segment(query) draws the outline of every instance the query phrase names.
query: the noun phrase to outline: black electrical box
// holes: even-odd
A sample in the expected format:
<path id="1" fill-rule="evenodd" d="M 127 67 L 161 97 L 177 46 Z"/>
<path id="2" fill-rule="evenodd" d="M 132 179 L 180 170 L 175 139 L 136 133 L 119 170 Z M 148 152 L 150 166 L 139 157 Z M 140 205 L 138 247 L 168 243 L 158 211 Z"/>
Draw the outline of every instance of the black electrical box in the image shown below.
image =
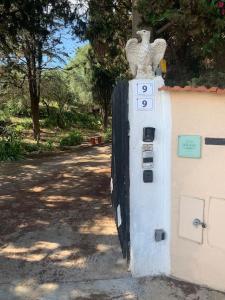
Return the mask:
<path id="1" fill-rule="evenodd" d="M 143 128 L 143 141 L 146 142 L 153 142 L 155 137 L 155 128 L 151 127 L 147 127 Z"/>
<path id="2" fill-rule="evenodd" d="M 149 183 L 153 182 L 153 171 L 151 170 L 144 170 L 143 173 L 143 180 L 145 183 Z"/>

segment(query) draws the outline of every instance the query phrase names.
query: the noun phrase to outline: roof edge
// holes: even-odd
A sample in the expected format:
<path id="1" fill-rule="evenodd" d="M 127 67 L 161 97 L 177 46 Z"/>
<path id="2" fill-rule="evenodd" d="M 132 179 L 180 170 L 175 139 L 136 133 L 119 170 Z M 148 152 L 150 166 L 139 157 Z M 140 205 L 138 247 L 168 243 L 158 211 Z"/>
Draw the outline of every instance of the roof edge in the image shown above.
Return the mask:
<path id="1" fill-rule="evenodd" d="M 218 87 L 214 87 L 208 88 L 205 86 L 200 86 L 196 87 L 192 86 L 187 86 L 183 87 L 179 86 L 172 86 L 174 87 L 168 86 L 164 86 L 160 88 L 159 87 L 159 91 L 166 91 L 183 92 L 188 92 L 186 91 L 195 92 L 210 93 L 219 94 L 217 95 L 225 94 L 225 89 L 220 88 Z"/>

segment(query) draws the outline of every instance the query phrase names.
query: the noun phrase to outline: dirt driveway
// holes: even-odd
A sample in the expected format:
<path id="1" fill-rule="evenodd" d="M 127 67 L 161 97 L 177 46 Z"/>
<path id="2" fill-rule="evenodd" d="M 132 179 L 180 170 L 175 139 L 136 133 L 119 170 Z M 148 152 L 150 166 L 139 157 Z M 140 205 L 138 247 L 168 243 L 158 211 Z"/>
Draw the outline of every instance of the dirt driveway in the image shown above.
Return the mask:
<path id="1" fill-rule="evenodd" d="M 0 227 L 0 300 L 27 299 L 31 300 L 38 299 L 82 299 L 83 288 L 76 290 L 73 284 L 85 282 L 110 279 L 115 280 L 119 278 L 130 278 L 126 264 L 123 260 L 118 242 L 116 228 L 113 220 L 109 194 L 110 172 L 110 147 L 97 147 L 78 150 L 74 153 L 68 153 L 36 159 L 30 159 L 17 163 L 7 163 L 1 165 L 0 178 L 0 214 L 1 218 Z M 108 299 L 104 293 L 98 294 L 99 287 L 96 289 L 96 299 Z M 67 293 L 63 288 L 63 284 L 70 284 L 71 288 L 67 288 Z M 112 294 L 121 293 L 114 288 Z M 103 294 L 105 298 L 100 298 Z"/>

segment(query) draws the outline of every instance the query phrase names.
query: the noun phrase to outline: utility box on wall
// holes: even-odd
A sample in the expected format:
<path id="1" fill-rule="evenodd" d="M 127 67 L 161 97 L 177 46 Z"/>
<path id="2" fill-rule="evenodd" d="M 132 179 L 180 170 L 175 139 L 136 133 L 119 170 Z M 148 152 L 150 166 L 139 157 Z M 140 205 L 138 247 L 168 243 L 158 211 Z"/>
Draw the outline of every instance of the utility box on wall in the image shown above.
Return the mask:
<path id="1" fill-rule="evenodd" d="M 203 242 L 203 227 L 198 224 L 199 222 L 203 222 L 204 216 L 204 200 L 196 198 L 184 196 L 180 196 L 179 218 L 179 236 L 181 237 L 200 244 Z"/>

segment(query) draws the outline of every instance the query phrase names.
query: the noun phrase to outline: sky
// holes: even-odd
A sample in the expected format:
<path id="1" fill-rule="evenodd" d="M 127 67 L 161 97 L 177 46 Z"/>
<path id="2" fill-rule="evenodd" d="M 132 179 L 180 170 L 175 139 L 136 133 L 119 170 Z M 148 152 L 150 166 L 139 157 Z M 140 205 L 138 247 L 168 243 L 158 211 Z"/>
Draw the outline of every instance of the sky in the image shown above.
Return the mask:
<path id="1" fill-rule="evenodd" d="M 64 61 L 55 58 L 50 62 L 47 65 L 52 68 L 56 68 L 58 67 L 63 68 L 69 61 L 69 60 L 75 56 L 78 49 L 88 43 L 88 41 L 84 42 L 80 41 L 80 39 L 71 34 L 68 29 L 64 29 L 57 33 L 57 38 L 60 33 L 61 39 L 61 44 L 57 46 L 57 51 L 59 54 L 63 52 L 67 53 L 68 57 L 67 56 L 59 55 Z"/>
<path id="2" fill-rule="evenodd" d="M 59 65 L 61 67 L 63 67 L 70 59 L 74 57 L 77 50 L 81 47 L 87 44 L 89 42 L 82 42 L 77 38 L 76 38 L 70 33 L 68 29 L 65 29 L 61 31 L 62 41 L 62 47 L 61 45 L 60 49 L 66 52 L 69 56 L 70 57 L 65 59 L 65 63 L 59 62 L 54 62 L 55 67 L 57 65 Z M 87 8 L 87 1 L 85 0 L 70 0 L 71 4 L 75 5 L 78 3 L 80 4 L 81 2 L 84 6 L 81 9 L 81 13 L 85 11 Z"/>
<path id="3" fill-rule="evenodd" d="M 87 44 L 87 42 L 83 42 L 71 35 L 72 34 L 66 31 L 64 31 L 60 34 L 62 34 L 62 38 L 63 48 L 64 49 L 67 54 L 68 52 L 69 57 L 71 57 L 66 60 L 68 61 L 69 59 L 74 57 L 77 50 L 79 48 Z"/>

